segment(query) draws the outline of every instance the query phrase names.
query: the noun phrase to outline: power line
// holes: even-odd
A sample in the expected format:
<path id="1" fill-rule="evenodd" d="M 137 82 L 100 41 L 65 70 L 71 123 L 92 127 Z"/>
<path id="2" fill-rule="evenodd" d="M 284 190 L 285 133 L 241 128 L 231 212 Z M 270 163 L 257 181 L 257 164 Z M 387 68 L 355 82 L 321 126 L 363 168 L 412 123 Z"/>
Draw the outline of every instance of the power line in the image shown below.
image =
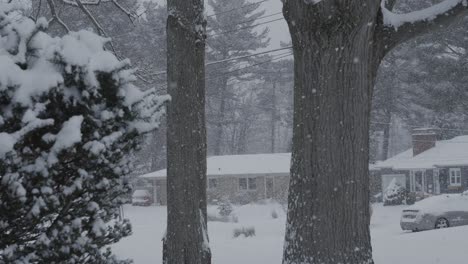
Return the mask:
<path id="1" fill-rule="evenodd" d="M 222 31 L 214 34 L 208 34 L 207 37 L 211 37 L 215 36 L 222 35 L 239 31 L 247 29 L 256 27 L 262 25 L 272 23 L 278 21 L 284 20 L 284 18 L 279 18 L 277 19 L 271 20 L 264 22 L 249 26 L 243 27 L 236 29 L 226 31 Z"/>
<path id="2" fill-rule="evenodd" d="M 255 27 L 275 22 L 280 21 L 285 19 L 282 17 L 280 18 L 279 18 L 263 22 L 252 25 L 230 30 L 222 31 L 212 34 L 207 34 L 207 38 L 209 38 L 215 36 L 222 35 L 235 32 L 241 31 L 246 29 L 255 28 Z M 265 18 L 274 16 L 275 15 L 281 14 L 283 12 L 280 12 L 276 13 L 255 19 L 243 21 L 232 25 L 238 25 L 243 24 Z M 131 31 L 129 32 L 117 35 L 111 36 L 111 38 L 115 38 L 124 36 L 132 34 L 135 31 Z M 157 31 L 164 30 L 166 29 L 162 27 L 154 30 L 156 30 Z"/>
<path id="3" fill-rule="evenodd" d="M 293 47 L 291 46 L 286 46 L 288 47 L 279 48 L 253 54 L 251 54 L 243 56 L 236 57 L 224 59 L 222 60 L 214 61 L 206 63 L 205 66 L 209 66 L 221 63 L 226 62 L 243 59 L 251 57 L 257 56 L 274 52 L 283 50 L 290 49 Z M 167 73 L 166 71 L 162 71 L 154 74 L 152 75 L 162 75 Z"/>
<path id="4" fill-rule="evenodd" d="M 444 128 L 432 127 L 428 127 L 429 129 L 445 131 L 453 131 L 464 132 L 468 132 L 468 130 L 462 129 L 454 129 Z M 417 125 L 411 124 L 405 124 L 407 123 L 403 124 L 407 126 L 407 127 L 416 128 L 423 128 L 428 126 Z M 376 122 L 371 122 L 371 124 L 384 125 L 391 125 L 394 123 Z"/>
<path id="5" fill-rule="evenodd" d="M 266 54 L 274 52 L 284 50 L 293 48 L 291 47 L 293 46 L 289 46 L 281 48 L 275 49 L 274 49 L 266 51 L 248 55 L 231 58 L 210 62 L 209 62 L 205 65 L 208 66 L 225 62 L 233 61 L 234 60 L 238 60 L 255 56 Z"/>
<path id="6" fill-rule="evenodd" d="M 206 80 L 210 80 L 217 79 L 220 77 L 222 77 L 230 74 L 236 72 L 262 65 L 268 63 L 288 57 L 294 54 L 291 52 L 287 52 L 285 53 L 279 54 L 275 57 L 265 61 L 250 65 L 245 67 L 239 68 L 221 73 L 221 74 L 214 76 L 214 78 L 206 78 Z"/>
<path id="7" fill-rule="evenodd" d="M 255 2 L 244 5 L 239 7 L 224 11 L 207 15 L 206 17 L 211 17 L 235 11 L 241 9 L 251 6 L 263 3 L 263 2 L 267 2 L 270 0 L 263 0 L 261 1 Z M 146 9 L 141 13 L 136 15 L 139 17 L 146 13 L 148 9 Z M 167 6 L 167 1 L 166 4 Z"/>
<path id="8" fill-rule="evenodd" d="M 243 67 L 229 71 L 224 72 L 213 76 L 208 76 L 203 79 L 208 80 L 213 80 L 218 79 L 225 76 L 230 75 L 231 73 L 239 71 L 258 66 L 264 64 L 272 62 L 292 55 L 292 52 L 286 52 L 288 53 L 284 53 L 274 56 L 271 58 L 265 61 L 261 62 L 251 65 L 244 67 Z M 161 88 L 167 88 L 167 83 L 166 83 L 162 85 L 161 84 Z M 242 82 L 237 82 L 240 83 Z"/>
<path id="9" fill-rule="evenodd" d="M 278 12 L 276 13 L 275 13 L 263 16 L 253 19 L 251 19 L 239 22 L 239 23 L 229 25 L 230 27 L 243 24 L 250 22 L 256 21 L 259 20 L 266 18 L 271 17 L 282 14 L 282 12 Z M 223 27 L 220 29 L 225 29 L 228 27 Z M 208 27 L 210 26 L 209 24 Z M 211 30 L 213 30 L 212 28 Z"/>
<path id="10" fill-rule="evenodd" d="M 216 16 L 222 14 L 228 13 L 241 9 L 251 6 L 263 3 L 268 1 L 270 0 L 264 0 L 256 2 L 255 2 L 241 6 L 242 7 L 239 7 L 224 11 L 208 15 L 207 16 L 207 17 L 211 17 Z"/>

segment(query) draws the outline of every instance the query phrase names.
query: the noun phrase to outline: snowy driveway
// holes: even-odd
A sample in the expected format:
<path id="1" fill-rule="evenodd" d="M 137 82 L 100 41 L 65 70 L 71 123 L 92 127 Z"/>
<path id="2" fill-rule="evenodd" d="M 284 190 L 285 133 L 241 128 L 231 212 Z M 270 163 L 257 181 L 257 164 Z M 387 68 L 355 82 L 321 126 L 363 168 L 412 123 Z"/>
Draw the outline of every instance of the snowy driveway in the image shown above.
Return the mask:
<path id="1" fill-rule="evenodd" d="M 384 207 L 376 204 L 371 223 L 371 232 L 375 264 L 437 264 L 468 263 L 468 226 L 415 233 L 404 233 L 399 226 L 399 220 L 402 207 Z M 248 205 L 234 208 L 239 220 L 239 223 L 231 223 L 209 222 L 209 231 L 213 256 L 213 263 L 218 264 L 281 264 L 285 217 L 280 206 L 269 204 L 267 205 Z M 122 258 L 133 258 L 136 264 L 156 264 L 161 263 L 161 239 L 165 228 L 166 214 L 165 207 L 140 207 L 126 206 L 125 213 L 132 223 L 134 234 L 114 246 L 115 253 Z M 233 228 L 242 226 L 247 227 L 253 226 L 256 230 L 256 236 L 252 238 L 232 238 Z M 280 217 L 273 219 L 271 215 L 274 209 Z M 208 210 L 216 210 L 215 207 Z"/>

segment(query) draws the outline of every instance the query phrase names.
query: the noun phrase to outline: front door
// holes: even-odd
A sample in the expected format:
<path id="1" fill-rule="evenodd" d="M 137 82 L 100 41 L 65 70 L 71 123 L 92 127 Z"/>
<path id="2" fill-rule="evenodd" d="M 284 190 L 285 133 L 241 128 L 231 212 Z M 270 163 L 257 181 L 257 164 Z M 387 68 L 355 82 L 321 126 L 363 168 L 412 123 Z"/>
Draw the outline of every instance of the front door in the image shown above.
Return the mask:
<path id="1" fill-rule="evenodd" d="M 439 169 L 434 169 L 433 172 L 434 191 L 434 194 L 440 194 L 440 175 L 439 177 L 440 172 Z"/>
<path id="2" fill-rule="evenodd" d="M 427 191 L 425 187 L 425 175 L 424 170 L 415 170 L 410 172 L 410 190 L 413 192 L 425 192 Z"/>

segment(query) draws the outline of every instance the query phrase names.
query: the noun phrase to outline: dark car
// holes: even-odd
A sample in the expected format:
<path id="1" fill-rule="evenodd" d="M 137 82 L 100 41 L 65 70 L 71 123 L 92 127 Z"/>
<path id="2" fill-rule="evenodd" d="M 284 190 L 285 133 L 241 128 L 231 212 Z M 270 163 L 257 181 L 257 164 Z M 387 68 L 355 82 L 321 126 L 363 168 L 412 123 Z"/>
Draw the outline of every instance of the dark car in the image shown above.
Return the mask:
<path id="1" fill-rule="evenodd" d="M 150 206 L 152 203 L 151 195 L 149 191 L 147 190 L 135 190 L 132 196 L 132 205 L 137 206 Z"/>

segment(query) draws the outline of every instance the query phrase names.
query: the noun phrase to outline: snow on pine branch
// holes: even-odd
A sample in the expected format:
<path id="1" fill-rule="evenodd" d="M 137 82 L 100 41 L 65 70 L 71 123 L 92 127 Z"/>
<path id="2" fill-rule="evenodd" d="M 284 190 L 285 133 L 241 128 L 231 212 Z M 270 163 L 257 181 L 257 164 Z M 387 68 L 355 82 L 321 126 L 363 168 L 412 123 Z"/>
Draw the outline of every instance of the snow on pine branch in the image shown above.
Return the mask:
<path id="1" fill-rule="evenodd" d="M 387 0 L 382 0 L 381 4 L 381 8 L 383 15 L 384 24 L 393 27 L 397 29 L 401 26 L 407 23 L 411 23 L 412 24 L 423 21 L 431 21 L 439 16 L 444 14 L 448 12 L 461 3 L 466 7 L 467 5 L 467 0 L 446 0 L 440 3 L 425 9 L 407 13 L 401 14 L 394 13 L 386 8 L 386 4 Z"/>

